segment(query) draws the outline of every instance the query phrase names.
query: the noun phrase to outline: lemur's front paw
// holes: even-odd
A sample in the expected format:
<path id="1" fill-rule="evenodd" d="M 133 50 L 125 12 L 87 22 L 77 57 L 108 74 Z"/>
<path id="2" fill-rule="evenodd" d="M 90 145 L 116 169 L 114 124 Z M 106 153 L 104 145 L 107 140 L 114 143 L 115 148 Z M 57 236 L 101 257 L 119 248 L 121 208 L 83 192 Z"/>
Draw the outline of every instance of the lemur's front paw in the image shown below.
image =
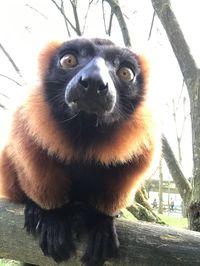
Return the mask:
<path id="1" fill-rule="evenodd" d="M 87 248 L 85 253 L 83 257 L 82 256 L 82 261 L 85 265 L 90 266 L 98 266 L 103 265 L 107 258 L 116 258 L 118 255 L 119 243 L 115 225 L 114 218 L 112 217 L 107 216 L 99 214 L 96 214 L 98 215 L 94 218 L 91 217 L 91 220 L 93 220 L 93 224 L 90 223 L 91 229 L 89 232 L 89 239 Z"/>
<path id="2" fill-rule="evenodd" d="M 50 210 L 45 210 L 39 207 L 38 205 L 31 201 L 29 201 L 26 206 L 25 211 L 25 227 L 28 232 L 39 238 L 39 244 L 45 256 L 51 256 L 55 261 L 59 262 L 68 259 L 74 251 L 74 246 L 72 241 L 72 237 L 70 217 L 67 205 L 61 208 Z"/>
<path id="3" fill-rule="evenodd" d="M 25 219 L 25 221 L 24 226 L 27 232 L 35 236 L 36 236 L 38 232 L 37 233 L 38 226 L 42 218 L 43 214 L 43 210 L 36 204 L 33 201 L 29 200 L 26 204 L 24 213 Z"/>

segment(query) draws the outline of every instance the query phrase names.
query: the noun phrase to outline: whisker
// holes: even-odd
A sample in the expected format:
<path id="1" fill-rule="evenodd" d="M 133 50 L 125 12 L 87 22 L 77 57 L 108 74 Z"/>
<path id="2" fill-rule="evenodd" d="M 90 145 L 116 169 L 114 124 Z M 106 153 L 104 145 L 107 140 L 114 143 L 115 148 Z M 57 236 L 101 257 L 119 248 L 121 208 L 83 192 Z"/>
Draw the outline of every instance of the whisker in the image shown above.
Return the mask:
<path id="1" fill-rule="evenodd" d="M 60 123 L 65 123 L 72 120 L 78 116 L 80 112 L 77 113 L 73 116 L 67 119 L 60 121 Z"/>
<path id="2" fill-rule="evenodd" d="M 45 83 L 49 84 L 47 83 L 51 84 L 49 83 L 58 84 L 62 85 L 62 84 L 67 82 L 66 79 L 61 79 L 57 80 L 45 80 Z"/>

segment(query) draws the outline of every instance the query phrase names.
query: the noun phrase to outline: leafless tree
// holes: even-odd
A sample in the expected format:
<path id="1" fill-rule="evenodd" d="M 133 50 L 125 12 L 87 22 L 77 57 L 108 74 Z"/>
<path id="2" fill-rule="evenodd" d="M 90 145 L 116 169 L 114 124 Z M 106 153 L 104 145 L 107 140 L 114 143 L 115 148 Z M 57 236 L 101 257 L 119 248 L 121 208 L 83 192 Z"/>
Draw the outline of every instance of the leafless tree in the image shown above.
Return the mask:
<path id="1" fill-rule="evenodd" d="M 192 136 L 193 156 L 193 166 L 194 164 L 193 173 L 192 196 L 189 210 L 189 214 L 190 228 L 197 231 L 200 231 L 200 69 L 198 68 L 194 58 L 190 53 L 190 49 L 186 41 L 182 31 L 178 23 L 172 8 L 171 5 L 170 0 L 152 0 L 152 4 L 157 15 L 162 23 L 167 35 L 171 45 L 180 67 L 188 92 L 190 101 L 191 113 Z"/>

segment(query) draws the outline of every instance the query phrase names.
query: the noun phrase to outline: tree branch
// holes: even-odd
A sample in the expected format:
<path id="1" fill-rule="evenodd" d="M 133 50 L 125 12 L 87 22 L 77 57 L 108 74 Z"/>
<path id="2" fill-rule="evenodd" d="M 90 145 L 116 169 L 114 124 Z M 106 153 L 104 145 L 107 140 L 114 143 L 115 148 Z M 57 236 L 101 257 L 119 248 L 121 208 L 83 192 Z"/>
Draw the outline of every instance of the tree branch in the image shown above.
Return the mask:
<path id="1" fill-rule="evenodd" d="M 188 89 L 191 88 L 191 81 L 192 83 L 196 80 L 197 74 L 197 67 L 193 57 L 192 56 L 188 45 L 186 41 L 179 25 L 171 7 L 170 0 L 151 0 L 152 2 L 153 7 L 157 14 L 167 34 L 167 36 L 170 42 L 175 55 L 177 59 L 182 73 L 185 81 L 187 85 Z"/>
<path id="2" fill-rule="evenodd" d="M 165 136 L 163 134 L 162 136 L 162 140 L 163 156 L 167 164 L 169 170 L 172 176 L 178 190 L 181 196 L 181 197 L 185 204 L 189 204 L 191 197 L 192 189 L 191 185 L 182 172 L 177 161 L 171 148 Z"/>
<path id="3" fill-rule="evenodd" d="M 88 16 L 90 8 L 93 2 L 93 0 L 90 0 L 88 4 L 86 13 L 84 17 L 84 21 L 83 26 L 82 35 L 85 31 L 85 29 Z"/>
<path id="4" fill-rule="evenodd" d="M 81 36 L 82 35 L 80 27 L 79 19 L 77 11 L 77 1 L 73 0 L 70 0 L 71 5 L 73 10 L 74 18 L 76 26 L 76 32 L 78 36 Z"/>
<path id="5" fill-rule="evenodd" d="M 122 34 L 124 42 L 127 47 L 131 47 L 131 41 L 127 26 L 122 12 L 117 0 L 102 0 L 104 3 L 104 1 L 108 3 L 110 6 L 118 21 L 119 25 L 121 29 Z"/>
<path id="6" fill-rule="evenodd" d="M 41 12 L 37 9 L 28 4 L 26 4 L 27 7 L 31 9 L 37 13 L 45 19 L 48 20 L 48 17 L 46 16 Z"/>
<path id="7" fill-rule="evenodd" d="M 0 76 L 9 80 L 13 82 L 19 86 L 23 86 L 22 85 L 12 78 L 11 78 L 6 75 L 0 73 Z"/>
<path id="8" fill-rule="evenodd" d="M 62 15 L 65 21 L 65 23 L 68 31 L 68 28 L 67 23 L 69 23 L 69 24 L 73 30 L 77 33 L 76 28 L 67 17 L 63 9 L 59 6 L 55 0 L 51 0 L 54 5 L 55 5 Z M 68 33 L 69 35 L 69 32 Z"/>
<path id="9" fill-rule="evenodd" d="M 129 222 L 121 220 L 117 221 L 117 228 L 121 245 L 119 258 L 110 265 L 121 266 L 127 266 L 132 265 L 137 266 L 141 265 L 145 266 L 170 265 L 174 265 L 191 266 L 200 264 L 200 258 L 199 254 L 200 246 L 200 233 L 187 230 L 177 230 L 170 228 L 149 223 Z M 44 256 L 39 248 L 36 240 L 26 233 L 23 227 L 24 219 L 22 206 L 11 204 L 2 200 L 0 202 L 0 251 L 1 257 L 11 259 L 17 260 L 42 266 L 47 266 L 58 265 L 50 259 Z M 82 256 L 85 249 L 85 242 L 77 243 L 77 254 L 66 263 L 61 263 L 60 265 L 76 266 L 80 265 L 80 257 Z"/>
<path id="10" fill-rule="evenodd" d="M 155 16 L 155 10 L 153 13 L 151 24 L 149 33 L 148 38 L 148 40 L 150 40 L 153 28 Z"/>
<path id="11" fill-rule="evenodd" d="M 110 16 L 108 28 L 107 27 L 106 22 L 106 18 L 104 5 L 104 1 L 102 1 L 102 8 L 103 18 L 105 33 L 108 34 L 109 37 L 111 34 L 112 25 L 113 17 L 114 14 L 112 8 L 110 11 Z"/>
<path id="12" fill-rule="evenodd" d="M 65 24 L 67 30 L 68 36 L 69 37 L 71 37 L 71 34 L 69 29 L 68 22 L 63 15 Z M 61 0 L 61 6 L 62 14 L 66 14 L 65 11 L 64 0 Z"/>
<path id="13" fill-rule="evenodd" d="M 111 9 L 109 23 L 107 33 L 108 31 L 108 35 L 111 36 L 112 25 L 113 19 L 113 15 L 114 15 L 112 10 Z"/>
<path id="14" fill-rule="evenodd" d="M 7 108 L 2 104 L 0 102 L 0 108 L 1 108 L 5 110 Z"/>
<path id="15" fill-rule="evenodd" d="M 6 56 L 13 67 L 22 80 L 23 80 L 23 77 L 20 70 L 10 55 L 1 43 L 0 44 L 0 48 L 4 54 Z"/>

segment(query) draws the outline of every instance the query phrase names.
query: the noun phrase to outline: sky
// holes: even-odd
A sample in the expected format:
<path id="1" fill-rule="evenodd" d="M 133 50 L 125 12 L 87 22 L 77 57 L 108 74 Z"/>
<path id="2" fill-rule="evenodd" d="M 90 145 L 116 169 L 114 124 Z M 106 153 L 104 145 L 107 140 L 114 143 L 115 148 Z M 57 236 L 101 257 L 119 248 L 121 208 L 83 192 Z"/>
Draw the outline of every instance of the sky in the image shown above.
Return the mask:
<path id="1" fill-rule="evenodd" d="M 182 87 L 182 76 L 170 45 L 158 19 L 156 18 L 151 38 L 148 42 L 148 38 L 153 12 L 152 6 L 150 0 L 121 0 L 120 2 L 129 30 L 131 36 L 133 49 L 140 53 L 145 53 L 149 59 L 151 71 L 150 85 L 153 91 L 153 99 L 158 112 L 162 118 L 162 128 L 169 140 L 175 151 L 177 150 L 171 111 L 171 105 L 173 97 L 177 103 Z M 35 80 L 35 74 L 37 53 L 47 40 L 54 39 L 67 39 L 67 36 L 64 22 L 58 11 L 50 0 L 0 0 L 0 41 L 9 52 L 19 67 L 27 83 L 30 84 Z M 200 39 L 197 35 L 198 30 L 197 28 L 200 23 L 200 18 L 199 14 L 200 6 L 200 1 L 196 0 L 172 0 L 172 5 L 185 36 L 191 48 L 191 52 L 195 57 L 198 63 L 200 62 Z M 10 97 L 10 100 L 3 98 L 7 105 L 11 107 L 21 101 L 21 98 L 27 93 L 28 89 L 23 89 L 10 81 L 0 78 L 0 92 L 2 91 Z M 92 9 L 89 16 L 89 22 L 86 28 L 87 35 L 94 36 L 99 36 L 104 35 L 104 30 L 102 26 L 102 18 L 99 12 L 100 5 Z M 187 166 L 184 170 L 187 176 L 191 175 L 192 164 L 190 123 L 189 118 L 184 131 L 183 140 L 184 160 Z M 5 74 L 19 82 L 22 82 L 2 52 L 0 50 L 0 74 Z M 112 32 L 112 39 L 119 44 L 123 43 L 116 20 L 114 20 L 114 28 Z M 85 14 L 87 8 L 84 1 L 79 0 L 80 6 L 81 14 Z M 182 108 L 177 111 L 179 126 L 177 127 L 181 128 L 182 120 Z M 4 125 L 8 122 L 6 117 L 0 113 L 0 117 Z M 186 106 L 186 110 L 189 114 L 189 105 L 187 101 Z M 185 87 L 182 94 L 187 95 Z M 67 10 L 69 16 L 71 11 Z"/>

